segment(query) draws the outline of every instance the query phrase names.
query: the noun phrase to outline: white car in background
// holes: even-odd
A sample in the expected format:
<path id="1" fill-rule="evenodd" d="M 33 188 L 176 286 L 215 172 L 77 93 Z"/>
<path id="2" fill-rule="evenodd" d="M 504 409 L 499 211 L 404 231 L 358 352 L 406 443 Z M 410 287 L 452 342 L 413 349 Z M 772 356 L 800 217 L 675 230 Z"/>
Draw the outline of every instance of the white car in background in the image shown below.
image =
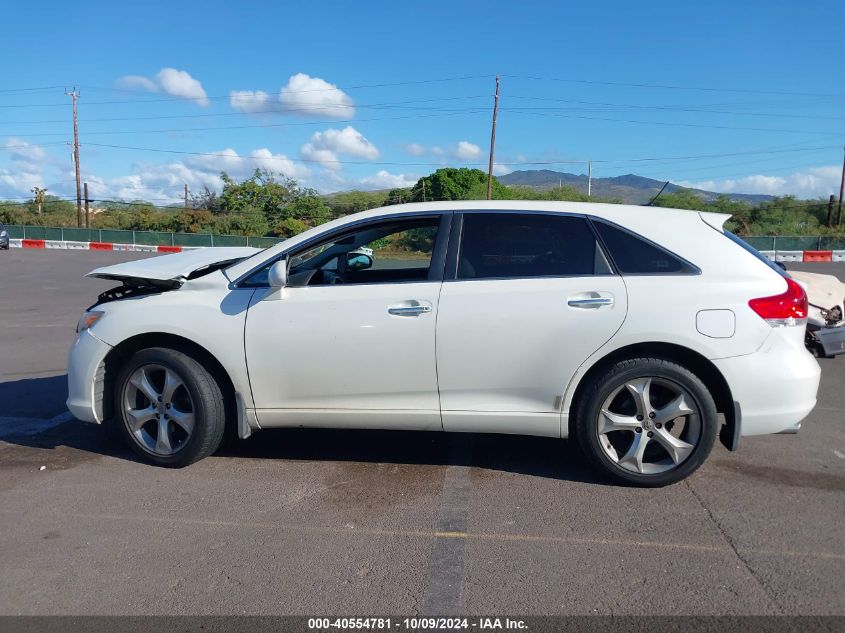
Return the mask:
<path id="1" fill-rule="evenodd" d="M 152 464 L 181 467 L 214 453 L 228 424 L 243 438 L 261 429 L 279 427 L 331 427 L 526 434 L 556 438 L 575 437 L 593 464 L 619 482 L 656 487 L 684 479 L 704 462 L 718 436 L 733 451 L 742 437 L 796 431 L 815 404 L 821 369 L 803 345 L 808 303 L 802 286 L 722 227 L 728 216 L 687 211 L 605 204 L 467 201 L 392 206 L 351 215 L 307 231 L 268 249 L 205 249 L 115 265 L 93 271 L 90 276 L 117 280 L 123 285 L 106 293 L 82 316 L 69 358 L 69 408 L 78 419 L 90 422 L 114 420 L 133 449 Z M 395 261 L 378 251 L 379 265 L 362 249 L 385 243 L 409 249 Z"/>
<path id="2" fill-rule="evenodd" d="M 806 338 L 806 345 L 817 357 L 831 357 L 845 353 L 845 284 L 832 275 L 799 271 L 789 271 L 789 276 L 799 282 L 807 293 L 809 305 Z"/>

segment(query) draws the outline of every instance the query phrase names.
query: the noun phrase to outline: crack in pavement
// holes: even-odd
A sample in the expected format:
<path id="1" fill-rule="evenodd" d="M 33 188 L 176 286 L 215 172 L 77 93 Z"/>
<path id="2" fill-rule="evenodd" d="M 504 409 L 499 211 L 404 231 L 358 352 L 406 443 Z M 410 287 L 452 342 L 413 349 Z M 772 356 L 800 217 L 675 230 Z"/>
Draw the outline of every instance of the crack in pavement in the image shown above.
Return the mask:
<path id="1" fill-rule="evenodd" d="M 743 556 L 733 540 L 722 525 L 720 520 L 716 517 L 712 510 L 706 506 L 703 500 L 692 486 L 691 481 L 687 478 L 683 482 L 701 507 L 705 511 L 712 522 L 725 542 L 729 545 L 730 549 L 746 570 L 750 576 L 760 588 L 768 600 L 779 615 L 786 615 L 785 611 L 778 603 L 775 596 L 758 576 L 752 568 L 750 564 Z"/>

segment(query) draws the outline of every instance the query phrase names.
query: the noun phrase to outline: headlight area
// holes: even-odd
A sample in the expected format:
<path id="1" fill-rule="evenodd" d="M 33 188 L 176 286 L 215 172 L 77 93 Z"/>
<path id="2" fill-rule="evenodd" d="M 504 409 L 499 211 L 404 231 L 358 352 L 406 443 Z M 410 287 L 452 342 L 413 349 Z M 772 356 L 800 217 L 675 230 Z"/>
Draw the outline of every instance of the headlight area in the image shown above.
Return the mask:
<path id="1" fill-rule="evenodd" d="M 91 310 L 83 313 L 76 326 L 76 332 L 79 333 L 92 327 L 105 313 L 102 311 Z"/>

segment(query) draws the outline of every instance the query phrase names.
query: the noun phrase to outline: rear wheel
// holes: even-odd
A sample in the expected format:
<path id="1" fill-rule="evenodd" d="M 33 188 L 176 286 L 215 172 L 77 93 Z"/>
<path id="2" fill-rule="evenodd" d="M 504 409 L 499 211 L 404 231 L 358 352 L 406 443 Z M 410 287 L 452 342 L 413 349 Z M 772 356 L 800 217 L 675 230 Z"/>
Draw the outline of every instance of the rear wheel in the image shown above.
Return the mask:
<path id="1" fill-rule="evenodd" d="M 669 360 L 656 358 L 635 358 L 617 363 L 592 381 L 580 401 L 576 414 L 578 440 L 590 460 L 601 470 L 616 480 L 624 483 L 648 487 L 664 486 L 681 480 L 696 470 L 710 453 L 716 437 L 718 424 L 716 406 L 707 388 L 697 376 L 685 368 Z"/>
<path id="2" fill-rule="evenodd" d="M 178 467 L 186 466 L 213 453 L 220 446 L 225 426 L 225 413 L 224 400 L 219 386 L 210 373 L 191 357 L 178 351 L 166 348 L 150 348 L 136 352 L 122 367 L 115 382 L 115 411 L 121 432 L 135 452 L 148 461 L 161 466 Z"/>

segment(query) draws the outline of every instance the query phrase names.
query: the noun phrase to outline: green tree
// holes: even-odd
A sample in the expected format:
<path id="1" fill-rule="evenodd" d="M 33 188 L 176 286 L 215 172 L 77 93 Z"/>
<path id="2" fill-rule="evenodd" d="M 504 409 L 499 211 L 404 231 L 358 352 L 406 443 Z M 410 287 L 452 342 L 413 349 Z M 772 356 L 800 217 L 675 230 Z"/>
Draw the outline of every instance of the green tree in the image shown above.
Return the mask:
<path id="1" fill-rule="evenodd" d="M 387 197 L 386 192 L 369 192 L 355 190 L 351 191 L 338 193 L 327 197 L 327 201 L 333 209 L 336 216 L 346 215 L 363 211 L 383 206 Z"/>
<path id="2" fill-rule="evenodd" d="M 410 196 L 411 188 L 396 188 L 389 191 L 387 197 L 384 202 L 385 206 L 400 204 L 410 201 Z"/>
<path id="3" fill-rule="evenodd" d="M 479 169 L 459 168 L 442 168 L 427 176 L 420 178 L 416 184 L 411 189 L 408 201 L 419 202 L 426 200 L 457 200 L 486 199 L 487 174 Z M 498 199 L 506 199 L 510 197 L 508 188 L 503 185 L 494 177 L 493 182 L 493 198 Z"/>
<path id="4" fill-rule="evenodd" d="M 287 206 L 284 211 L 285 219 L 292 219 L 305 223 L 306 227 L 319 225 L 332 219 L 333 215 L 331 208 L 314 192 L 309 192 L 305 195 L 298 197 L 289 204 Z"/>
<path id="5" fill-rule="evenodd" d="M 250 216 L 256 216 L 253 222 L 258 222 L 259 216 L 266 223 L 272 224 L 284 217 L 283 210 L 287 204 L 295 198 L 298 192 L 298 184 L 293 180 L 282 176 L 278 177 L 267 169 L 256 169 L 252 176 L 238 183 L 224 172 L 220 175 L 224 184 L 220 199 L 221 208 L 226 212 Z"/>

